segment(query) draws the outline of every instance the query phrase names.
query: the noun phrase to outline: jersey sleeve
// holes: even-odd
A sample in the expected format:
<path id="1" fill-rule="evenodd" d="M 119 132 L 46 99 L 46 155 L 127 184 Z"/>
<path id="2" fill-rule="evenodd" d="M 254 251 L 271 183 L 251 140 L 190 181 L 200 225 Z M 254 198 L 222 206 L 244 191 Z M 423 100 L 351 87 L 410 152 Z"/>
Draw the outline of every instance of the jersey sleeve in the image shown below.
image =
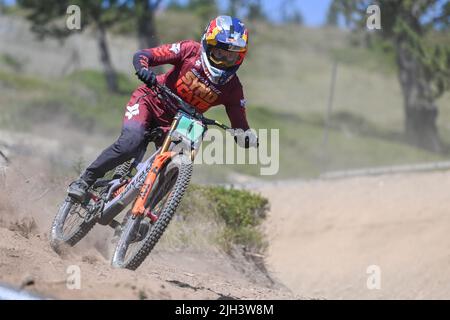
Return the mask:
<path id="1" fill-rule="evenodd" d="M 140 51 L 136 52 L 133 58 L 133 64 L 136 71 L 140 70 L 142 67 L 147 68 L 160 65 L 167 64 L 177 65 L 182 63 L 183 60 L 190 56 L 195 48 L 194 42 L 190 40 L 183 41 L 171 44 L 166 44 L 153 48 L 138 50 Z"/>
<path id="2" fill-rule="evenodd" d="M 226 111 L 233 129 L 242 129 L 245 131 L 249 129 L 249 127 L 246 115 L 246 101 L 244 97 L 242 85 L 241 86 L 240 82 L 236 89 L 231 93 L 230 98 L 228 102 L 224 104 L 226 109 Z"/>

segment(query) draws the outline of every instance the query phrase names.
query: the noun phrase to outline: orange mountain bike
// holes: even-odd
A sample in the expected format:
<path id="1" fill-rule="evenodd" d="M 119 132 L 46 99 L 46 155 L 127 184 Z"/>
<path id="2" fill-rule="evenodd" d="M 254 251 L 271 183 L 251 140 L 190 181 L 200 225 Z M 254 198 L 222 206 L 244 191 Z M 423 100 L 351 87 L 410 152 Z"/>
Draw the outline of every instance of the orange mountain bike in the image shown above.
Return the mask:
<path id="1" fill-rule="evenodd" d="M 118 179 L 98 179 L 89 190 L 88 196 L 82 204 L 67 196 L 57 214 L 52 225 L 50 242 L 53 249 L 58 252 L 64 244 L 73 246 L 81 240 L 92 228 L 96 224 L 109 225 L 118 231 L 119 238 L 112 259 L 112 266 L 135 270 L 142 263 L 158 241 L 167 227 L 175 212 L 191 179 L 194 159 L 209 125 L 214 125 L 226 130 L 230 128 L 219 122 L 205 117 L 184 101 L 164 85 L 156 85 L 154 89 L 161 98 L 165 100 L 168 107 L 174 108 L 177 112 L 170 129 L 165 138 L 163 145 L 145 161 L 134 159 L 133 165 L 128 165 L 126 170 Z M 131 203 L 131 207 L 120 224 L 115 218 Z M 162 132 L 159 127 L 150 132 L 150 141 Z M 134 176 L 130 177 L 130 168 L 136 168 L 137 172 Z"/>

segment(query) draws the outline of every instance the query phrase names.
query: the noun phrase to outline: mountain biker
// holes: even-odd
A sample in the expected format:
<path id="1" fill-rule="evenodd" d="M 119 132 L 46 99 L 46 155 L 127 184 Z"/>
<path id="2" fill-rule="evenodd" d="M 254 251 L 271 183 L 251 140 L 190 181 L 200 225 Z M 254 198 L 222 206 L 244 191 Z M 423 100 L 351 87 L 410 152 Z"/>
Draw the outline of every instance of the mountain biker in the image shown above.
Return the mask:
<path id="1" fill-rule="evenodd" d="M 258 139 L 255 134 L 250 131 L 246 116 L 243 89 L 236 72 L 245 58 L 248 48 L 248 31 L 243 23 L 239 19 L 228 16 L 219 16 L 211 21 L 205 30 L 200 43 L 192 40 L 186 40 L 153 48 L 140 50 L 134 54 L 133 63 L 137 77 L 144 83 L 134 91 L 126 107 L 121 134 L 113 144 L 104 150 L 76 181 L 72 182 L 68 189 L 68 195 L 79 201 L 83 201 L 87 190 L 98 178 L 103 177 L 105 173 L 137 155 L 148 144 L 144 134 L 154 127 L 161 127 L 167 133 L 176 113 L 169 108 L 165 108 L 165 103 L 159 99 L 156 93 L 148 88 L 158 83 L 165 85 L 201 113 L 205 112 L 211 107 L 221 104 L 225 106 L 232 128 L 245 130 L 245 139 L 238 139 L 235 135 L 235 141 L 242 147 L 257 147 Z M 149 68 L 164 64 L 172 64 L 173 68 L 168 73 L 157 75 Z M 154 142 L 158 146 L 162 144 L 162 138 Z"/>

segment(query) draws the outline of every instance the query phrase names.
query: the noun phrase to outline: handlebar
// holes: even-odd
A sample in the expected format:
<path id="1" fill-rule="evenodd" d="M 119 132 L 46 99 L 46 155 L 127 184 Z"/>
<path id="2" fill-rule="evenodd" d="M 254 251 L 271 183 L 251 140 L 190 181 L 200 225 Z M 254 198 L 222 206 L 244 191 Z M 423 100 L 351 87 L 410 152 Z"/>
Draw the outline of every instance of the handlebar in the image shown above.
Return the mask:
<path id="1" fill-rule="evenodd" d="M 177 108 L 182 110 L 193 117 L 199 120 L 203 123 L 207 125 L 214 125 L 219 127 L 223 129 L 223 130 L 227 130 L 232 129 L 224 124 L 213 119 L 207 118 L 200 113 L 196 111 L 194 107 L 190 105 L 183 100 L 176 94 L 171 91 L 168 87 L 162 84 L 157 84 L 154 86 L 166 95 L 174 99 L 178 104 Z"/>

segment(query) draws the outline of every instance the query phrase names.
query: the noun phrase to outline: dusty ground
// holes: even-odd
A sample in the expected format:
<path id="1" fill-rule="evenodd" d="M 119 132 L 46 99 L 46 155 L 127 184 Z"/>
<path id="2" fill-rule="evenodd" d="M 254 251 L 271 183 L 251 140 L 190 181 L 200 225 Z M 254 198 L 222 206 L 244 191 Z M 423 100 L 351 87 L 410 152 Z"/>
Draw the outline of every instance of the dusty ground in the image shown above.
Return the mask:
<path id="1" fill-rule="evenodd" d="M 76 249 L 63 258 L 52 251 L 45 236 L 41 234 L 30 235 L 26 238 L 18 232 L 0 228 L 0 282 L 24 288 L 32 292 L 51 297 L 69 299 L 273 299 L 291 299 L 295 297 L 287 290 L 278 288 L 268 288 L 266 284 L 250 281 L 244 274 L 239 272 L 225 256 L 217 255 L 170 251 L 154 252 L 137 271 L 110 269 L 109 261 L 94 248 L 81 251 Z M 68 289 L 66 282 L 74 265 L 80 267 L 80 289 Z"/>
<path id="2" fill-rule="evenodd" d="M 47 230 L 50 226 L 51 218 L 56 207 L 45 202 L 52 198 L 51 191 L 46 195 L 34 197 L 35 201 L 24 195 L 19 201 L 8 201 L 17 197 L 18 193 L 6 191 L 0 198 L 0 283 L 20 287 L 47 297 L 74 299 L 196 299 L 293 299 L 298 298 L 283 286 L 272 282 L 266 275 L 258 271 L 253 263 L 241 257 L 234 259 L 214 248 L 205 248 L 204 252 L 185 250 L 178 250 L 174 248 L 161 248 L 154 251 L 137 271 L 111 269 L 109 264 L 112 248 L 111 242 L 112 230 L 107 227 L 96 226 L 87 238 L 61 256 L 55 253 L 49 246 Z M 67 284 L 71 266 L 80 267 L 81 290 L 69 290 Z M 25 185 L 21 190 L 26 194 L 29 188 Z M 14 184 L 7 179 L 6 187 Z"/>
<path id="3" fill-rule="evenodd" d="M 68 160 L 64 156 L 74 157 L 72 153 L 62 152 L 68 142 L 60 135 L 57 140 L 46 137 L 34 137 L 29 134 L 0 131 L 0 142 L 5 155 L 12 161 L 8 166 L 3 159 L 0 166 L 0 284 L 6 284 L 48 297 L 70 299 L 287 299 L 300 298 L 256 268 L 255 264 L 241 255 L 232 258 L 214 247 L 205 247 L 201 250 L 181 250 L 171 247 L 158 247 L 136 272 L 125 270 L 112 269 L 110 265 L 112 228 L 97 226 L 76 247 L 69 250 L 62 256 L 57 255 L 49 246 L 48 232 L 59 203 L 63 199 L 69 178 L 54 174 L 55 164 Z M 79 266 L 81 288 L 73 290 L 67 288 L 67 283 L 72 266 Z M 80 148 L 78 154 L 88 158 L 92 156 L 92 149 Z M 77 138 L 71 135 L 71 141 L 77 145 Z"/>
<path id="4" fill-rule="evenodd" d="M 270 198 L 272 209 L 266 226 L 270 239 L 268 261 L 269 269 L 297 294 L 337 299 L 450 299 L 450 172 L 439 173 L 413 174 L 347 179 L 339 181 L 324 181 L 267 186 L 261 189 L 262 193 Z M 368 290 L 367 285 L 368 278 L 375 274 L 368 267 L 373 265 L 379 266 L 381 273 L 380 289 Z"/>
<path id="5" fill-rule="evenodd" d="M 345 179 L 337 181 L 283 182 L 253 186 L 252 190 L 259 191 L 270 199 L 271 209 L 265 228 L 269 239 L 269 249 L 266 261 L 270 276 L 284 285 L 272 283 L 249 262 L 244 260 L 234 260 L 212 248 L 202 251 L 176 250 L 172 248 L 158 248 L 138 271 L 114 270 L 109 267 L 110 231 L 101 227 L 94 229 L 92 235 L 62 258 L 54 253 L 48 245 L 47 232 L 68 181 L 56 178 L 49 174 L 54 169 L 53 154 L 66 144 L 59 136 L 62 145 L 56 145 L 45 139 L 36 139 L 20 134 L 13 136 L 0 131 L 5 154 L 12 157 L 13 163 L 6 169 L 0 169 L 0 281 L 56 298 L 197 299 L 239 298 L 244 299 L 291 299 L 307 297 L 341 299 L 398 299 L 450 298 L 450 208 L 450 172 L 442 172 Z M 71 265 L 78 265 L 81 270 L 81 290 L 70 290 L 66 288 L 67 268 Z M 381 272 L 380 289 L 369 290 L 366 282 L 374 276 L 367 273 L 370 266 L 377 266 Z M 79 150 L 87 159 L 103 142 L 91 150 Z"/>

